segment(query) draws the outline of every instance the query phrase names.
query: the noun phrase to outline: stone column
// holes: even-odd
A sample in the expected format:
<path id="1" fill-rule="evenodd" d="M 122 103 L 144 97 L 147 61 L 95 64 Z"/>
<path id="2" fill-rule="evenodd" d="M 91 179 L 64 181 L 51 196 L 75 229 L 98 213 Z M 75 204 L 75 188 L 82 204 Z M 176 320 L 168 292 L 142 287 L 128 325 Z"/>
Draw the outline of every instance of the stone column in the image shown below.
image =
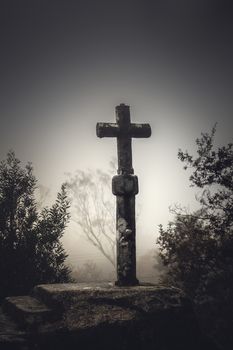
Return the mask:
<path id="1" fill-rule="evenodd" d="M 135 231 L 135 196 L 138 192 L 138 177 L 133 175 L 129 174 L 127 175 L 118 175 L 113 177 L 112 184 L 112 191 L 115 196 L 116 194 L 117 204 L 116 216 L 117 244 L 117 278 L 116 285 L 121 286 L 131 286 L 136 285 L 139 283 L 136 277 L 136 254 Z"/>

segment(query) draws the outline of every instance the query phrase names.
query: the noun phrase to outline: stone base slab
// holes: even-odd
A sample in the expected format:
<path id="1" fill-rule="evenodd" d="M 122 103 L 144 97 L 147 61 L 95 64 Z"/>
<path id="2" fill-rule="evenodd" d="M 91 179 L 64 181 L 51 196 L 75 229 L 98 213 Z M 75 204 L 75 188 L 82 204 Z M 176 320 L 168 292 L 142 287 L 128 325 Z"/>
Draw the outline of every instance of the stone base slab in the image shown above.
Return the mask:
<path id="1" fill-rule="evenodd" d="M 60 284 L 40 285 L 35 287 L 31 296 L 37 300 L 39 304 L 43 305 L 55 315 L 52 321 L 49 315 L 32 331 L 26 330 L 28 342 L 28 349 L 45 350 L 53 348 L 57 350 L 78 349 L 124 350 L 128 349 L 141 350 L 148 350 L 152 349 L 159 350 L 200 350 L 217 349 L 212 343 L 201 334 L 190 302 L 179 289 L 150 285 L 142 285 L 131 287 L 117 287 L 113 283 L 89 284 Z"/>

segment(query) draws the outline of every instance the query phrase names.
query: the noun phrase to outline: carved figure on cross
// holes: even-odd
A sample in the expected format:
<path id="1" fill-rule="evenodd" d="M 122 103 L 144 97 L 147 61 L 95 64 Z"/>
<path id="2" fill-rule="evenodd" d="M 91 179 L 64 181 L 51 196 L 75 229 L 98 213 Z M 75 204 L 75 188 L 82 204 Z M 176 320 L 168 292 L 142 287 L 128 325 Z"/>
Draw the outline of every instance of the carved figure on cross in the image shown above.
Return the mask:
<path id="1" fill-rule="evenodd" d="M 114 176 L 112 180 L 112 191 L 117 199 L 116 217 L 117 243 L 117 278 L 116 285 L 121 286 L 131 286 L 136 285 L 139 283 L 136 276 L 136 250 L 135 237 L 136 233 L 135 220 L 135 196 L 138 192 L 138 178 L 134 175 L 134 171 L 132 165 L 132 138 L 147 138 L 151 136 L 151 128 L 149 124 L 135 124 L 130 122 L 130 110 L 128 105 L 121 104 L 116 107 L 116 123 L 97 123 L 96 130 L 98 137 L 116 137 L 117 141 L 118 165 L 118 175 Z"/>

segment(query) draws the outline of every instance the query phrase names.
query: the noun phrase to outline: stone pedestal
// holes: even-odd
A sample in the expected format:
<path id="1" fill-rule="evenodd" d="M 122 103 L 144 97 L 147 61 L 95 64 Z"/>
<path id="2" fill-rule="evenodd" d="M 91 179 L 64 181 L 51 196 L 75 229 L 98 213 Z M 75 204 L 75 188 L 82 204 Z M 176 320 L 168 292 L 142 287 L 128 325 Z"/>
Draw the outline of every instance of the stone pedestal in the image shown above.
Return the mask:
<path id="1" fill-rule="evenodd" d="M 111 283 L 100 284 L 65 284 L 41 285 L 34 288 L 31 296 L 7 298 L 3 306 L 4 313 L 0 311 L 0 323 L 2 319 L 0 335 L 0 348 L 6 349 L 43 350 L 51 349 L 62 350 L 82 349 L 121 350 L 125 349 L 144 350 L 154 349 L 159 350 L 172 350 L 176 349 L 183 350 L 215 350 L 215 346 L 202 335 L 197 324 L 191 305 L 182 292 L 176 289 L 150 285 L 142 285 L 131 287 L 117 287 Z"/>

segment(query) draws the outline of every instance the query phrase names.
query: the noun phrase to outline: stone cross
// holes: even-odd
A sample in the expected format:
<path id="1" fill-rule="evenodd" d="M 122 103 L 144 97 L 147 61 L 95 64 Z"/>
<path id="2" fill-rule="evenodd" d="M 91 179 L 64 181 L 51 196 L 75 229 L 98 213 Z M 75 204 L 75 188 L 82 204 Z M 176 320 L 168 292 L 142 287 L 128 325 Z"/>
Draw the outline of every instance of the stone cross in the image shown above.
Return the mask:
<path id="1" fill-rule="evenodd" d="M 139 283 L 136 277 L 136 253 L 135 236 L 136 232 L 135 223 L 135 196 L 138 192 L 138 178 L 134 175 L 134 171 L 132 167 L 132 146 L 131 148 L 132 137 L 137 138 L 146 138 L 151 136 L 151 128 L 149 124 L 135 124 L 130 122 L 130 114 L 129 105 L 121 104 L 116 107 L 116 123 L 97 123 L 96 128 L 97 137 L 117 137 L 118 168 L 118 175 L 114 176 L 112 180 L 112 191 L 117 199 L 116 219 L 117 241 L 117 278 L 116 285 L 121 286 L 131 286 L 136 285 Z"/>

